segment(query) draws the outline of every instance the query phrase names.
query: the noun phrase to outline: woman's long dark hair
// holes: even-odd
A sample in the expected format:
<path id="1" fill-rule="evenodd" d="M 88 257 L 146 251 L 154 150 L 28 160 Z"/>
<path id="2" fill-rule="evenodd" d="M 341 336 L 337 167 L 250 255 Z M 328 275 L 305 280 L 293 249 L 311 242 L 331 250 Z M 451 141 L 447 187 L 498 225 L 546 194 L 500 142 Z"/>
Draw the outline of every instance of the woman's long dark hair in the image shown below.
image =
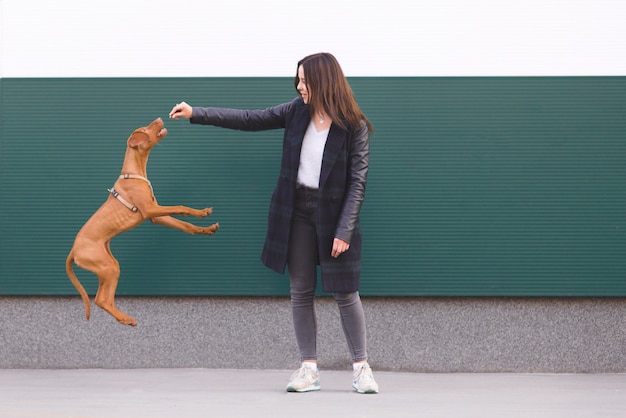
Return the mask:
<path id="1" fill-rule="evenodd" d="M 296 91 L 299 81 L 298 70 L 302 65 L 306 85 L 309 95 L 309 106 L 312 115 L 317 111 L 321 111 L 328 115 L 337 125 L 346 130 L 355 130 L 360 127 L 362 121 L 366 123 L 369 131 L 373 132 L 373 126 L 360 109 L 356 101 L 352 90 L 337 60 L 332 54 L 323 52 L 310 55 L 299 61 L 296 72 L 295 83 Z"/>

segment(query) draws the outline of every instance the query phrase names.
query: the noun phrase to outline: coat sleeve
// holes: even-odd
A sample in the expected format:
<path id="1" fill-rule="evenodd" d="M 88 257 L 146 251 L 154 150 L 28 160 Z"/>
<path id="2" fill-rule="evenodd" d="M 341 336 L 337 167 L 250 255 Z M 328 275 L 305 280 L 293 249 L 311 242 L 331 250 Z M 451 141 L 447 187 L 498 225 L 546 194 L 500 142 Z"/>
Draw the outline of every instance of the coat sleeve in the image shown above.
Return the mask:
<path id="1" fill-rule="evenodd" d="M 261 110 L 243 110 L 226 108 L 208 107 L 193 107 L 190 123 L 196 124 L 211 125 L 230 129 L 246 131 L 258 131 L 284 128 L 286 117 L 296 100 Z"/>
<path id="2" fill-rule="evenodd" d="M 360 127 L 353 135 L 350 146 L 349 155 L 349 168 L 347 189 L 343 207 L 336 230 L 335 237 L 350 243 L 352 238 L 353 233 L 358 223 L 360 210 L 364 199 L 369 163 L 369 131 L 363 121 Z"/>

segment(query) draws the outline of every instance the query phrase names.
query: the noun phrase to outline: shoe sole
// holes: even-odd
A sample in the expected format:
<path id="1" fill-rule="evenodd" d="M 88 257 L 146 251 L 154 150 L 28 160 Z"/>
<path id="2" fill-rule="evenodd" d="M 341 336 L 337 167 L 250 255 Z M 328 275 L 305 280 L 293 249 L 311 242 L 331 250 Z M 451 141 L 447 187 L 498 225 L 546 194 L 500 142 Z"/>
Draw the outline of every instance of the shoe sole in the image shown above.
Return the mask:
<path id="1" fill-rule="evenodd" d="M 360 394 L 377 394 L 378 392 L 378 390 L 374 390 L 372 389 L 364 391 L 360 390 L 358 390 L 354 385 L 353 387 L 354 391 Z"/>
<path id="2" fill-rule="evenodd" d="M 291 387 L 287 387 L 286 390 L 287 392 L 298 393 L 302 393 L 314 391 L 318 391 L 322 388 L 319 386 L 314 386 L 303 389 L 296 389 Z"/>

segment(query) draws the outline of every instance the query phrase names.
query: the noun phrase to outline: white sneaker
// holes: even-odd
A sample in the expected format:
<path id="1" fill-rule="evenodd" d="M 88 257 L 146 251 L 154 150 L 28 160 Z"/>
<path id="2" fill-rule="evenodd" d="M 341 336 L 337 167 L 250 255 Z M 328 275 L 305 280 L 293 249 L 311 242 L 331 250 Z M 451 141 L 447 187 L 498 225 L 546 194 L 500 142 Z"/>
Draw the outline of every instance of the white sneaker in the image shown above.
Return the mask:
<path id="1" fill-rule="evenodd" d="M 368 363 L 364 363 L 361 367 L 355 370 L 353 374 L 354 378 L 352 386 L 356 392 L 364 394 L 373 394 L 378 393 L 379 389 L 378 385 L 374 379 L 372 370 Z"/>
<path id="2" fill-rule="evenodd" d="M 303 364 L 299 369 L 295 371 L 291 377 L 286 389 L 287 392 L 303 392 L 316 391 L 320 390 L 319 370 L 314 370 L 314 368 L 308 364 Z"/>

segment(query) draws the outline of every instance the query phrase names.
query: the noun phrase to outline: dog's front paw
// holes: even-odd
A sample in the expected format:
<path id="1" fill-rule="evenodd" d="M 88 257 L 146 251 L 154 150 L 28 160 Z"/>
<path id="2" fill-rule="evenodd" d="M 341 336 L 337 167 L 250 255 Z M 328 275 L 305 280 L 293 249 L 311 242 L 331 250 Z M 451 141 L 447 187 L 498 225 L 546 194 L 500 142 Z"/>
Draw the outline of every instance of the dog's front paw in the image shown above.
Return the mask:
<path id="1" fill-rule="evenodd" d="M 200 217 L 205 218 L 203 217 L 209 216 L 212 212 L 212 208 L 205 208 L 201 210 L 200 209 L 201 214 Z"/>
<path id="2" fill-rule="evenodd" d="M 219 223 L 215 223 L 215 224 L 209 226 L 201 229 L 200 233 L 204 235 L 212 235 L 216 233 L 218 231 L 219 227 Z"/>

